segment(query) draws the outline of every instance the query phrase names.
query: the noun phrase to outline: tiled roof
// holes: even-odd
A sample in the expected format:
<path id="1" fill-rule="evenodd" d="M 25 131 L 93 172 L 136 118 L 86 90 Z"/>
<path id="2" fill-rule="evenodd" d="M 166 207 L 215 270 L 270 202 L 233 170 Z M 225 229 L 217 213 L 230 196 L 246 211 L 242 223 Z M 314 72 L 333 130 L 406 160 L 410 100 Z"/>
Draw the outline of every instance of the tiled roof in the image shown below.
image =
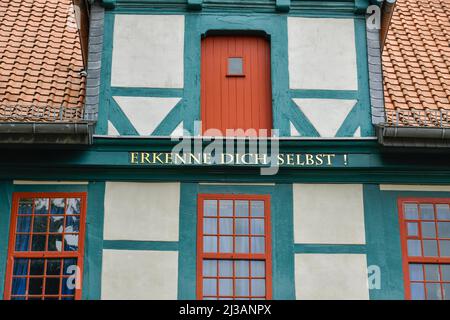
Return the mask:
<path id="1" fill-rule="evenodd" d="M 397 122 L 395 118 L 399 115 L 399 124 L 406 125 L 419 125 L 423 126 L 450 125 L 450 118 L 446 116 L 450 111 L 450 0 L 397 0 L 394 12 L 383 52 L 383 69 L 385 92 L 385 106 L 388 117 L 388 122 Z"/>
<path id="2" fill-rule="evenodd" d="M 7 0 L 0 2 L 0 121 L 53 121 L 57 119 L 67 121 L 76 121 L 82 118 L 85 87 L 85 78 L 79 73 L 84 69 L 79 36 L 71 0 Z"/>

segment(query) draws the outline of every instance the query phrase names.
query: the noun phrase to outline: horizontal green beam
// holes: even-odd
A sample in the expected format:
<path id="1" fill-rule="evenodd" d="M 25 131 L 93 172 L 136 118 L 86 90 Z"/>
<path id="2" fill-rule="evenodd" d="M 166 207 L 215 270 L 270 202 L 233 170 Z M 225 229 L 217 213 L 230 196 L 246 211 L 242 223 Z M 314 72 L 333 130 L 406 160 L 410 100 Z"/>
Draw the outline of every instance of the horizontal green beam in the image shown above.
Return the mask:
<path id="1" fill-rule="evenodd" d="M 166 241 L 142 241 L 120 240 L 103 240 L 103 249 L 118 250 L 138 250 L 161 251 L 178 251 L 178 242 Z"/>
<path id="2" fill-rule="evenodd" d="M 311 253 L 322 254 L 362 254 L 366 253 L 366 245 L 359 245 L 337 244 L 294 244 L 294 253 L 306 253 L 313 254 Z"/>

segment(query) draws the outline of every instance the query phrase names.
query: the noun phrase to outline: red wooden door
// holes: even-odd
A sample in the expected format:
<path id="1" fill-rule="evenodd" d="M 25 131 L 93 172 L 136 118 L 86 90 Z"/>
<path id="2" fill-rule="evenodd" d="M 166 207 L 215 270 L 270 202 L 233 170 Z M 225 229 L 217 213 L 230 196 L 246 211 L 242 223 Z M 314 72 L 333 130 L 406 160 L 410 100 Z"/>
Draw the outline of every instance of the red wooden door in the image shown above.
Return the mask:
<path id="1" fill-rule="evenodd" d="M 201 85 L 201 112 L 203 133 L 209 129 L 219 129 L 226 136 L 226 129 L 256 129 L 268 129 L 268 135 L 272 126 L 272 107 L 270 57 L 270 48 L 269 41 L 263 37 L 249 36 L 208 36 L 202 40 Z"/>

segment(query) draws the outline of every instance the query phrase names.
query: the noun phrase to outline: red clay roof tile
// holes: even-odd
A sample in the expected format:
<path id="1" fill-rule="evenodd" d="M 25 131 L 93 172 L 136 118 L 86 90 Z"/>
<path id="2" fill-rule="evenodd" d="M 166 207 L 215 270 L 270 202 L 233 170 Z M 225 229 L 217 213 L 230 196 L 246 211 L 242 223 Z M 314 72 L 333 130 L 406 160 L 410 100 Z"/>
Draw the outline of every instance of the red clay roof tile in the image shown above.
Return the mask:
<path id="1" fill-rule="evenodd" d="M 385 106 L 388 117 L 388 122 L 403 125 L 418 126 L 416 125 L 428 126 L 441 125 L 436 112 L 438 111 L 444 121 L 450 125 L 450 119 L 446 116 L 446 112 L 450 112 L 450 0 L 397 0 L 397 2 L 383 52 L 383 70 L 385 94 Z M 403 117 L 396 114 L 401 111 L 406 112 Z"/>
<path id="2" fill-rule="evenodd" d="M 80 73 L 84 68 L 78 30 L 73 27 L 74 13 L 71 0 L 10 0 L 0 2 L 0 121 L 77 121 L 82 119 L 85 90 L 85 79 Z"/>

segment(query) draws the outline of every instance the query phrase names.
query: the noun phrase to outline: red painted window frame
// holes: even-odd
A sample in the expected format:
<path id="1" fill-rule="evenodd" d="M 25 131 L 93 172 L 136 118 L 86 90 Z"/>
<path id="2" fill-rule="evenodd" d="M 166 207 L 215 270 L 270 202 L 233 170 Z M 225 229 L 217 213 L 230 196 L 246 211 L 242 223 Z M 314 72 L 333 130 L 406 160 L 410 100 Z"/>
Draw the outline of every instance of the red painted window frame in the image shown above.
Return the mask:
<path id="1" fill-rule="evenodd" d="M 17 258 L 77 258 L 77 265 L 80 271 L 78 275 L 79 278 L 80 288 L 75 290 L 75 300 L 80 300 L 82 292 L 82 280 L 83 270 L 84 250 L 85 228 L 86 211 L 87 203 L 86 204 L 87 196 L 86 192 L 19 192 L 13 193 L 13 197 L 9 239 L 7 263 L 4 292 L 4 296 L 5 300 L 10 300 L 11 295 L 14 259 Z M 15 252 L 15 233 L 18 214 L 19 200 L 23 198 L 81 198 L 80 215 L 79 238 L 79 244 L 78 251 L 71 252 L 67 251 L 57 252 Z"/>
<path id="2" fill-rule="evenodd" d="M 422 264 L 450 264 L 450 257 L 409 257 L 407 250 L 407 230 L 406 223 L 404 217 L 404 204 L 406 203 L 429 204 L 450 204 L 450 198 L 424 198 L 410 197 L 408 198 L 399 198 L 397 202 L 399 215 L 400 231 L 401 240 L 402 258 L 402 264 L 404 279 L 404 283 L 405 299 L 411 300 L 410 279 L 409 268 L 409 264 L 415 263 Z M 418 238 L 422 240 L 420 229 L 419 227 L 419 234 Z"/>
<path id="3" fill-rule="evenodd" d="M 203 296 L 203 259 L 230 260 L 244 259 L 245 260 L 264 260 L 266 263 L 266 300 L 272 300 L 272 254 L 271 245 L 270 202 L 270 195 L 263 195 L 209 194 L 198 194 L 197 237 L 197 299 L 201 300 Z M 264 219 L 265 224 L 264 228 L 265 236 L 265 254 L 259 254 L 227 253 L 203 253 L 203 200 L 255 200 L 264 201 L 264 210 L 265 214 Z"/>

